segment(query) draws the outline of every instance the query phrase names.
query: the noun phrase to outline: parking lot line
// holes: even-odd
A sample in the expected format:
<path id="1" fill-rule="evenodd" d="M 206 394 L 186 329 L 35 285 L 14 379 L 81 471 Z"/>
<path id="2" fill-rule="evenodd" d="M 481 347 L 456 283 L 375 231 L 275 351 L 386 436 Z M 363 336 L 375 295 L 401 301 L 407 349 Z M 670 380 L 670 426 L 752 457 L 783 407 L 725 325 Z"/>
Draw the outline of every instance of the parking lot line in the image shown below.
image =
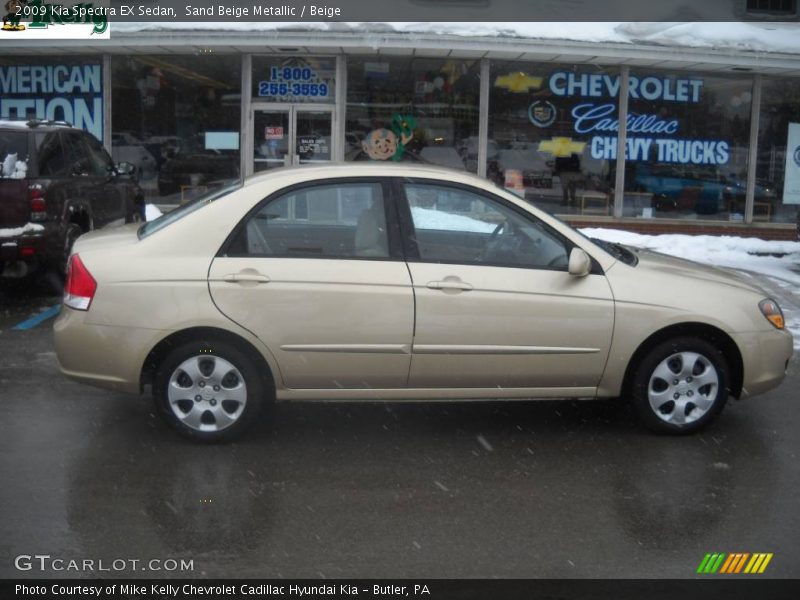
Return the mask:
<path id="1" fill-rule="evenodd" d="M 44 310 L 38 314 L 16 325 L 11 329 L 15 330 L 26 330 L 34 328 L 43 322 L 57 315 L 60 312 L 61 304 L 55 305 Z"/>

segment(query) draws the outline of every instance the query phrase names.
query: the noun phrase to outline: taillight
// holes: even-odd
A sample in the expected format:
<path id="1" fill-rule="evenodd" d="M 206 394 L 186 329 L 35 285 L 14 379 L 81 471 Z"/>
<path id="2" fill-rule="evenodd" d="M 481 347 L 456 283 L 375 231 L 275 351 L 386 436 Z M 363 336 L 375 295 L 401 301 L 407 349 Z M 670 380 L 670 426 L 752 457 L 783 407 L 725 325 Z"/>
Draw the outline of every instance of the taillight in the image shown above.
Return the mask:
<path id="1" fill-rule="evenodd" d="M 39 184 L 33 184 L 29 186 L 30 220 L 31 222 L 44 221 L 47 219 L 47 210 L 43 187 Z"/>
<path id="2" fill-rule="evenodd" d="M 76 310 L 88 310 L 97 288 L 97 283 L 87 269 L 81 260 L 78 254 L 73 254 L 70 258 L 68 267 L 64 292 L 64 304 Z"/>

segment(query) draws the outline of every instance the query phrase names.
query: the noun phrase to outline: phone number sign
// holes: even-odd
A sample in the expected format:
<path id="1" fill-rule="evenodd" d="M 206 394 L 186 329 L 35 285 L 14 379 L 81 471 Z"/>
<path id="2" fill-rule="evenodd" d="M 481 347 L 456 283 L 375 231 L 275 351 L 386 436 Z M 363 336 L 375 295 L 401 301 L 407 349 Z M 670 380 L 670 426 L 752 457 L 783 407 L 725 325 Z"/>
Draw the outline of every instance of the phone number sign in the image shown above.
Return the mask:
<path id="1" fill-rule="evenodd" d="M 316 71 L 308 66 L 288 66 L 284 67 L 271 67 L 269 80 L 258 81 L 258 97 L 277 98 L 301 99 L 305 100 L 317 98 L 327 100 L 332 96 L 332 83 L 320 80 Z"/>

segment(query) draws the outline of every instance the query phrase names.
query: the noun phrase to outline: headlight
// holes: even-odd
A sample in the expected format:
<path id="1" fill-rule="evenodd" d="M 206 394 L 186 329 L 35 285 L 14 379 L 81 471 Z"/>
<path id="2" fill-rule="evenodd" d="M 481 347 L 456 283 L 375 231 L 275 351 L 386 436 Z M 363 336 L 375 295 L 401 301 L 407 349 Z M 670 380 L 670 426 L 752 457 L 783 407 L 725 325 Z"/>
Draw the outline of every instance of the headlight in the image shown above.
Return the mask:
<path id="1" fill-rule="evenodd" d="M 759 309 L 769 322 L 776 328 L 782 330 L 785 328 L 785 320 L 782 311 L 777 302 L 770 298 L 766 298 L 759 303 Z"/>

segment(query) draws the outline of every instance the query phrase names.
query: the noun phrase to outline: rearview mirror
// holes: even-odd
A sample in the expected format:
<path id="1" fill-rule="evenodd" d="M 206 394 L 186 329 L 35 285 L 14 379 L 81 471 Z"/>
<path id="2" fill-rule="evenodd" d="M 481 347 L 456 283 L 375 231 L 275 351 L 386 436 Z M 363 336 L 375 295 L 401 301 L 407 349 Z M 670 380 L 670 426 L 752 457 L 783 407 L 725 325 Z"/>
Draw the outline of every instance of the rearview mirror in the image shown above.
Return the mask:
<path id="1" fill-rule="evenodd" d="M 591 260 L 588 254 L 580 248 L 572 248 L 569 258 L 568 269 L 569 274 L 578 277 L 583 277 L 589 274 L 591 270 Z"/>

